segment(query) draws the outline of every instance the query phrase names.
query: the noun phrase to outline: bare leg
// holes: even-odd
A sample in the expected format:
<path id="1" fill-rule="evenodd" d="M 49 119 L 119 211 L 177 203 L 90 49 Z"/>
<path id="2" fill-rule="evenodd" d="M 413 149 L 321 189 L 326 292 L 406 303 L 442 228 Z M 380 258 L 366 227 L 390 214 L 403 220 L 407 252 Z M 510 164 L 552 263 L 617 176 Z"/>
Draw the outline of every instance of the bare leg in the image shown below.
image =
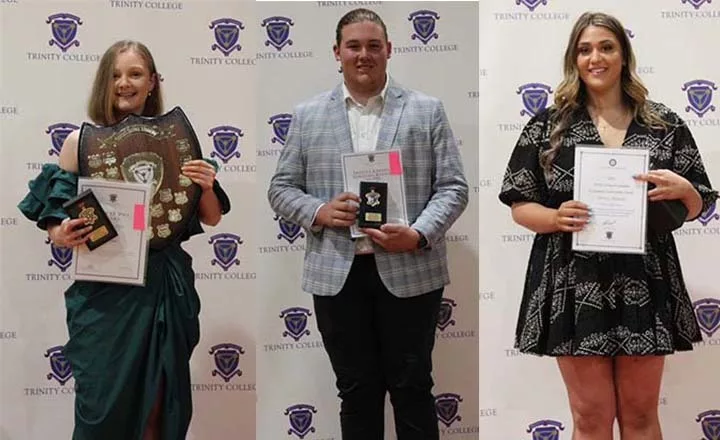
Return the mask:
<path id="1" fill-rule="evenodd" d="M 658 405 L 664 362 L 664 356 L 631 356 L 631 357 L 616 357 L 615 380 L 617 393 L 618 413 L 618 418 L 622 440 L 663 440 L 658 415 Z"/>
<path id="2" fill-rule="evenodd" d="M 161 418 L 160 418 L 162 407 L 162 403 L 164 395 L 164 376 L 161 381 L 155 403 L 149 415 L 146 427 L 143 436 L 143 440 L 161 440 Z"/>
<path id="3" fill-rule="evenodd" d="M 613 359 L 609 357 L 591 356 L 593 357 L 559 357 L 557 360 L 559 368 L 566 386 L 573 419 L 573 433 L 572 440 L 612 440 L 612 431 L 616 412 L 615 389 L 613 378 Z"/>

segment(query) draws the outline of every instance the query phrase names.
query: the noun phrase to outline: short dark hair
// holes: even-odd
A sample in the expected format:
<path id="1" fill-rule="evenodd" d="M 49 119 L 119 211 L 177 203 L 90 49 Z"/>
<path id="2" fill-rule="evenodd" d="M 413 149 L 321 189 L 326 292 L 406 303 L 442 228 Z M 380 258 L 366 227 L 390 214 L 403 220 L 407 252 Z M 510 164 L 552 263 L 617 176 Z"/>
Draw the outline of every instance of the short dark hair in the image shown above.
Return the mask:
<path id="1" fill-rule="evenodd" d="M 386 43 L 388 39 L 387 29 L 385 24 L 378 14 L 371 10 L 362 8 L 358 8 L 350 11 L 343 16 L 338 22 L 336 30 L 336 43 L 339 48 L 342 38 L 341 34 L 342 28 L 350 24 L 366 21 L 372 22 L 377 24 L 382 28 Z"/>

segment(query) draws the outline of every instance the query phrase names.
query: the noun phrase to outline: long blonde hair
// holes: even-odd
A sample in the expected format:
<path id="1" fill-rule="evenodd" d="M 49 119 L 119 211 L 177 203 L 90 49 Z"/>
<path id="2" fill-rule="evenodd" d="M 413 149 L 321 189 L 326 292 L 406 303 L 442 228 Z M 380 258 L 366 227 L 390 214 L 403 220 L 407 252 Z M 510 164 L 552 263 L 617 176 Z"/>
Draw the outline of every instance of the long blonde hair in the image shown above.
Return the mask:
<path id="1" fill-rule="evenodd" d="M 540 154 L 540 163 L 546 174 L 551 174 L 552 164 L 562 145 L 564 134 L 570 125 L 578 110 L 583 108 L 587 103 L 587 93 L 585 85 L 580 78 L 577 66 L 577 46 L 582 33 L 588 26 L 596 26 L 603 27 L 611 31 L 620 43 L 623 62 L 621 81 L 624 102 L 630 108 L 635 120 L 655 129 L 667 129 L 667 123 L 655 112 L 651 109 L 647 101 L 648 91 L 636 73 L 636 61 L 629 38 L 624 27 L 618 19 L 608 14 L 596 12 L 585 12 L 577 20 L 570 34 L 564 57 L 564 78 L 557 87 L 554 100 L 555 110 L 551 118 L 553 126 L 549 140 L 550 148 Z"/>
<path id="2" fill-rule="evenodd" d="M 128 40 L 123 40 L 115 43 L 106 50 L 101 59 L 96 73 L 88 103 L 88 116 L 94 123 L 107 126 L 118 122 L 118 116 L 113 106 L 114 88 L 114 68 L 118 54 L 131 50 L 141 56 L 145 62 L 151 76 L 155 76 L 155 86 L 151 94 L 147 97 L 142 115 L 147 116 L 157 116 L 163 112 L 163 101 L 159 75 L 157 73 L 155 62 L 148 48 L 140 42 Z"/>

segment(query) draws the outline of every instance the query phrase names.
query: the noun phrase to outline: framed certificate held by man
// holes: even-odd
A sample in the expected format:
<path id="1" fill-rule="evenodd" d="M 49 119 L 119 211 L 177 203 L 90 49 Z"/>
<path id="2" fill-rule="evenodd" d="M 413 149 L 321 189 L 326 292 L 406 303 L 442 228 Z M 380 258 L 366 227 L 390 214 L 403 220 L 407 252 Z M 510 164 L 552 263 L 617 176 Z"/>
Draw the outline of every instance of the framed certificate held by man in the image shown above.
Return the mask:
<path id="1" fill-rule="evenodd" d="M 572 247 L 573 251 L 583 251 L 613 253 L 644 254 L 645 250 L 648 206 L 646 182 L 635 180 L 633 176 L 647 173 L 649 168 L 649 150 L 600 147 L 578 145 L 575 149 L 574 188 L 574 199 L 588 205 L 591 214 L 590 221 L 581 232 L 573 232 Z"/>
<path id="2" fill-rule="evenodd" d="M 344 190 L 358 195 L 360 199 L 360 204 L 358 212 L 358 221 L 350 228 L 352 238 L 367 236 L 359 228 L 380 228 L 383 224 L 392 223 L 408 224 L 401 154 L 401 150 L 384 150 L 380 151 L 342 154 L 342 165 Z"/>
<path id="3" fill-rule="evenodd" d="M 79 177 L 78 182 L 78 193 L 82 194 L 90 190 L 115 230 L 117 235 L 100 246 L 91 249 L 84 245 L 77 246 L 73 255 L 72 272 L 75 280 L 80 280 L 139 285 L 144 285 L 147 267 L 147 259 L 149 246 L 148 225 L 149 206 L 152 199 L 152 186 L 148 184 Z"/>

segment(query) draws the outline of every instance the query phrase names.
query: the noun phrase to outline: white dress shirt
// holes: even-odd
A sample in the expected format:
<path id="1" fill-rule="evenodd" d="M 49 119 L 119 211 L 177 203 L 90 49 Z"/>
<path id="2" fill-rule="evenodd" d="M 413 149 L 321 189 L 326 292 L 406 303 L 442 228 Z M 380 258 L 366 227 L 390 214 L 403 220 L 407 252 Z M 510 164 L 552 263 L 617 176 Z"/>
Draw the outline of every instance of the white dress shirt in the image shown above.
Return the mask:
<path id="1" fill-rule="evenodd" d="M 369 98 L 365 105 L 358 103 L 351 95 L 345 84 L 343 84 L 343 95 L 347 110 L 353 148 L 354 152 L 371 152 L 376 150 L 378 136 L 380 128 L 381 117 L 384 106 L 387 90 L 387 86 L 389 82 L 386 75 L 385 85 L 379 94 Z M 367 254 L 374 253 L 373 241 L 368 237 L 361 237 L 356 240 L 355 254 Z"/>

